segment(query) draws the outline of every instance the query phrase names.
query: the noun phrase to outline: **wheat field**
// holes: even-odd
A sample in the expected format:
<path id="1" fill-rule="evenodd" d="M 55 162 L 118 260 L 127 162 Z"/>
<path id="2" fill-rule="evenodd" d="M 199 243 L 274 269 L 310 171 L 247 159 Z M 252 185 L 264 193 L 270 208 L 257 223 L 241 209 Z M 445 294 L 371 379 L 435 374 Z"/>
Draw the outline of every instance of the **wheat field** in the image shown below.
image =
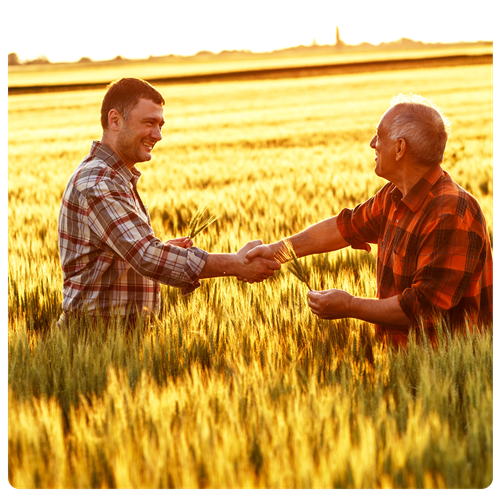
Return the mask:
<path id="1" fill-rule="evenodd" d="M 54 326 L 62 305 L 62 283 L 57 240 L 57 218 L 61 197 L 69 176 L 100 135 L 99 112 L 103 91 L 92 91 L 10 96 L 9 102 L 8 220 L 9 224 L 8 357 L 9 402 L 8 463 L 9 483 L 16 488 L 487 488 L 493 480 L 493 350 L 491 329 L 474 329 L 467 335 L 443 325 L 439 347 L 433 348 L 416 332 L 406 352 L 383 348 L 374 340 L 372 327 L 356 320 L 321 321 L 309 312 L 306 301 L 307 288 L 284 267 L 268 281 L 252 285 L 226 278 L 202 282 L 201 288 L 185 299 L 176 288 L 163 287 L 161 314 L 126 334 L 122 323 L 74 325 L 63 331 Z M 164 240 L 184 235 L 198 206 L 207 204 L 218 220 L 196 238 L 196 246 L 211 252 L 233 252 L 253 238 L 271 242 L 301 230 L 373 195 L 385 182 L 373 174 L 374 155 L 368 144 L 393 94 L 413 92 L 432 99 L 444 109 L 454 126 L 443 164 L 453 178 L 480 201 L 493 237 L 493 194 L 492 65 L 323 77 L 157 87 L 166 96 L 164 133 L 152 161 L 141 165 L 140 195 L 149 208 L 156 236 Z M 360 296 L 375 296 L 375 247 L 371 254 L 350 249 L 302 259 L 315 289 L 341 288 Z"/>

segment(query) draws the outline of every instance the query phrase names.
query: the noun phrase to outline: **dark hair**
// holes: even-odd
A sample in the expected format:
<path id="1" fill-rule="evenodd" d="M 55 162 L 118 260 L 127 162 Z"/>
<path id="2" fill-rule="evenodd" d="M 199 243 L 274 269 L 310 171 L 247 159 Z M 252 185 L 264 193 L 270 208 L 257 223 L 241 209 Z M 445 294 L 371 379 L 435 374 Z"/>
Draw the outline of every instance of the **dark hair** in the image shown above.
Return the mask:
<path id="1" fill-rule="evenodd" d="M 122 78 L 109 84 L 101 106 L 101 122 L 103 129 L 108 129 L 108 115 L 110 110 L 115 109 L 127 120 L 131 111 L 138 103 L 141 98 L 150 100 L 160 105 L 164 105 L 165 101 L 161 93 L 150 84 L 142 79 L 134 78 Z"/>

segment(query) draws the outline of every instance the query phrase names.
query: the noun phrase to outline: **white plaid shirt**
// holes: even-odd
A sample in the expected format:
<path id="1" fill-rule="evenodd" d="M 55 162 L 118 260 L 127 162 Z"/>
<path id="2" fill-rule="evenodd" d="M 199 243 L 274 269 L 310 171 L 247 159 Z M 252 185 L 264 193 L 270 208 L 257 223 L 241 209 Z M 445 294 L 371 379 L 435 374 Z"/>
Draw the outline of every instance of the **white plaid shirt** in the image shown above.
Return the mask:
<path id="1" fill-rule="evenodd" d="M 117 155 L 97 141 L 93 141 L 90 153 L 75 170 L 69 181 L 63 196 L 58 225 L 60 256 L 63 274 L 63 310 L 67 312 L 80 311 L 86 306 L 89 313 L 107 316 L 119 312 L 123 315 L 150 312 L 158 313 L 160 305 L 160 283 L 182 288 L 182 294 L 188 294 L 201 285 L 197 279 L 208 257 L 207 252 L 195 247 L 185 249 L 161 242 L 153 233 L 149 213 L 137 191 L 137 183 L 141 174 L 134 166 L 130 171 Z"/>

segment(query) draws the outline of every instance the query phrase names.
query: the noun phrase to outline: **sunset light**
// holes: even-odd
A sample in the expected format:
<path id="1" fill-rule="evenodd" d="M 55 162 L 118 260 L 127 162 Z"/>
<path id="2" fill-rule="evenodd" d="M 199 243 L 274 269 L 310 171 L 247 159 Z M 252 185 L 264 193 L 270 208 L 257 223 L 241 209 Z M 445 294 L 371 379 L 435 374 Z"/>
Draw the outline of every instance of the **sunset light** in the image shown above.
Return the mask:
<path id="1" fill-rule="evenodd" d="M 494 447 L 493 294 L 494 168 L 494 0 L 148 0 L 141 2 L 110 0 L 28 0 L 7 6 L 7 164 L 4 168 L 6 240 L 4 247 L 5 315 L 8 369 L 3 406 L 8 427 L 7 491 L 39 489 L 333 490 L 434 489 L 495 491 Z"/>
<path id="2" fill-rule="evenodd" d="M 32 59 L 44 54 L 51 62 L 72 62 L 86 56 L 94 60 L 108 60 L 119 55 L 128 58 L 144 58 L 171 54 L 192 55 L 204 50 L 217 53 L 223 50 L 250 50 L 254 52 L 265 52 L 298 45 L 333 44 L 337 25 L 345 43 L 355 45 L 364 42 L 375 44 L 397 40 L 403 37 L 427 43 L 436 42 L 444 43 L 493 39 L 493 17 L 485 14 L 485 10 L 478 8 L 489 2 L 474 2 L 475 9 L 470 9 L 470 3 L 454 2 L 454 9 L 440 8 L 428 10 L 425 5 L 433 6 L 437 2 L 419 2 L 419 8 L 400 8 L 400 2 L 348 2 L 310 2 L 308 8 L 299 8 L 300 2 L 252 2 L 252 8 L 240 6 L 240 2 L 200 2 L 175 3 L 153 1 L 147 3 L 147 19 L 142 18 L 143 9 L 122 8 L 123 3 L 86 1 L 85 7 L 71 7 L 52 1 L 44 4 L 34 3 L 32 9 L 9 7 L 8 38 L 8 51 L 17 53 L 21 60 Z"/>

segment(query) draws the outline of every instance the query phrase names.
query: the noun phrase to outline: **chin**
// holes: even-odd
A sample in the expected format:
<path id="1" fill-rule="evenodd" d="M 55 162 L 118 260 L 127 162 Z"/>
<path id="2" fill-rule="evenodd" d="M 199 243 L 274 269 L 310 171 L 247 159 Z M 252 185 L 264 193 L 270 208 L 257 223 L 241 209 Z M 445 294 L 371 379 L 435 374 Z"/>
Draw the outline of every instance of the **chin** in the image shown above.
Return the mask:
<path id="1" fill-rule="evenodd" d="M 147 162 L 151 160 L 152 159 L 152 155 L 151 154 L 145 155 L 146 154 L 139 156 L 137 162 Z"/>

